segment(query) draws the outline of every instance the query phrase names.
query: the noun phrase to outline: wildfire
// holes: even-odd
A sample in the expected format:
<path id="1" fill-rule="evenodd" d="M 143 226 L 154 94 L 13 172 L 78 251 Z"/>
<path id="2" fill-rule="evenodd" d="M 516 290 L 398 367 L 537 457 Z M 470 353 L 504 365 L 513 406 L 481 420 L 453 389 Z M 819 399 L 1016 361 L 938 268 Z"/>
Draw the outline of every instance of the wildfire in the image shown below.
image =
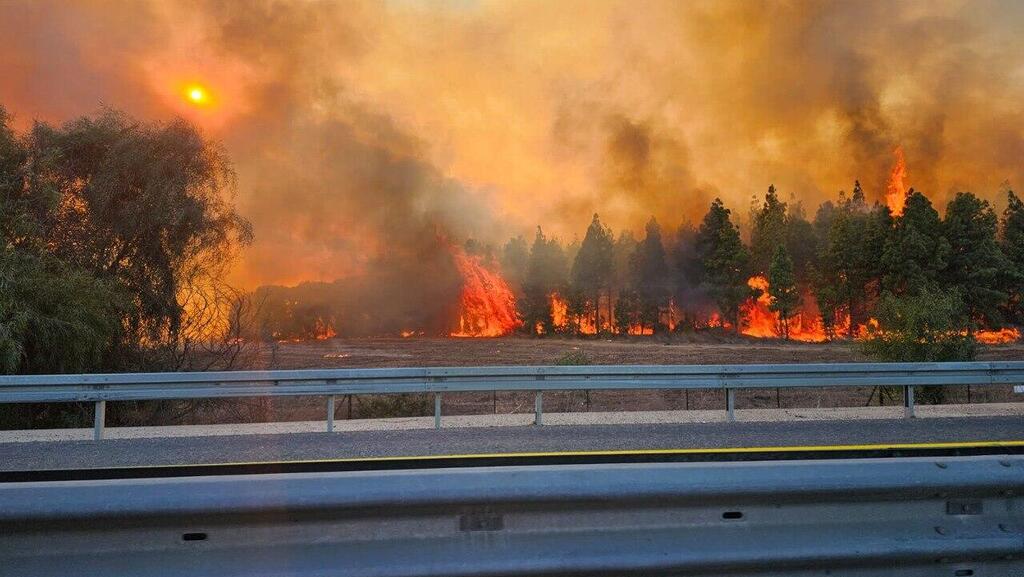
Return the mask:
<path id="1" fill-rule="evenodd" d="M 897 146 L 893 152 L 895 160 L 889 179 L 885 197 L 886 203 L 894 217 L 902 215 L 904 207 L 906 192 L 906 188 L 904 182 L 907 175 L 903 151 L 901 146 Z"/>
<path id="2" fill-rule="evenodd" d="M 337 336 L 337 332 L 331 323 L 318 318 L 315 325 L 313 335 L 316 340 L 327 340 Z"/>
<path id="3" fill-rule="evenodd" d="M 748 279 L 748 287 L 760 291 L 759 297 L 748 300 L 742 307 L 741 333 L 745 335 L 760 338 L 780 338 L 782 334 L 779 314 L 771 310 L 772 299 L 768 292 L 769 286 L 767 278 L 761 275 L 756 275 Z M 807 342 L 824 342 L 827 338 L 819 317 L 805 311 L 801 311 L 789 319 L 789 339 Z M 805 301 L 810 297 L 805 296 Z"/>
<path id="4" fill-rule="evenodd" d="M 984 344 L 1002 344 L 1014 342 L 1020 339 L 1021 335 L 1020 330 L 1015 328 L 1004 328 L 1000 330 L 991 330 L 979 331 L 974 334 L 976 340 Z"/>
<path id="5" fill-rule="evenodd" d="M 456 248 L 452 250 L 454 260 L 463 282 L 462 292 L 460 296 L 459 329 L 449 334 L 454 337 L 495 337 L 509 334 L 522 324 L 516 313 L 514 293 L 505 279 L 499 274 L 486 268 L 479 257 L 468 255 L 460 249 Z"/>
<path id="6" fill-rule="evenodd" d="M 568 304 L 556 291 L 550 294 L 549 299 L 551 308 L 553 325 L 557 328 L 565 328 L 568 322 Z"/>

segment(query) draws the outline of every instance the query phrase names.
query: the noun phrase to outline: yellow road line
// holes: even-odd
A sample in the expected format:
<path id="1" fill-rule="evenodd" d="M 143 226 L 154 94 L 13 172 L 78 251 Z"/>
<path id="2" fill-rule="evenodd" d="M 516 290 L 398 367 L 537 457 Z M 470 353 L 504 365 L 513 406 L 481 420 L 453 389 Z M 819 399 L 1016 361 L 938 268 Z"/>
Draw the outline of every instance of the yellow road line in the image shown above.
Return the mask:
<path id="1" fill-rule="evenodd" d="M 312 459 L 289 461 L 268 461 L 234 462 L 187 465 L 183 466 L 222 466 L 285 465 L 303 463 L 345 463 L 411 461 L 415 460 L 430 461 L 453 459 L 526 458 L 663 455 L 735 454 L 769 452 L 827 452 L 920 449 L 1010 448 L 1015 447 L 1024 447 L 1024 439 L 1015 441 L 997 441 L 914 443 L 795 446 L 728 447 L 718 448 L 680 448 L 658 449 L 567 451 L 555 451 L 429 455 L 418 456 L 414 455 Z M 167 465 L 146 465 L 138 468 L 167 467 Z"/>

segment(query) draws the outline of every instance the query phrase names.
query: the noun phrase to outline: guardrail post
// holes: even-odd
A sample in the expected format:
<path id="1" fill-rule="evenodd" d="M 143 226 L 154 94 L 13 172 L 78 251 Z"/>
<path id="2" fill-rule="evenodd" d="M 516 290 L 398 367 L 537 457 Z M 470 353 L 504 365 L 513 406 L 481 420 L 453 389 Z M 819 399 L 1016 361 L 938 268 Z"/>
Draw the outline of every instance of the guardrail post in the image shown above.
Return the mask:
<path id="1" fill-rule="evenodd" d="M 734 389 L 726 389 L 726 399 L 728 418 L 729 422 L 735 422 L 735 402 Z"/>
<path id="2" fill-rule="evenodd" d="M 535 425 L 542 425 L 542 391 L 536 391 L 535 396 Z"/>
<path id="3" fill-rule="evenodd" d="M 914 409 L 914 389 L 913 385 L 904 385 L 905 418 L 915 418 Z"/>
<path id="4" fill-rule="evenodd" d="M 103 440 L 105 423 L 105 400 L 95 401 L 94 420 L 94 440 Z"/>
<path id="5" fill-rule="evenodd" d="M 442 398 L 441 393 L 435 393 L 434 406 L 434 411 L 435 429 L 441 429 L 441 400 Z"/>
<path id="6" fill-rule="evenodd" d="M 335 405 L 335 395 L 328 396 L 327 405 L 327 432 L 334 432 Z"/>

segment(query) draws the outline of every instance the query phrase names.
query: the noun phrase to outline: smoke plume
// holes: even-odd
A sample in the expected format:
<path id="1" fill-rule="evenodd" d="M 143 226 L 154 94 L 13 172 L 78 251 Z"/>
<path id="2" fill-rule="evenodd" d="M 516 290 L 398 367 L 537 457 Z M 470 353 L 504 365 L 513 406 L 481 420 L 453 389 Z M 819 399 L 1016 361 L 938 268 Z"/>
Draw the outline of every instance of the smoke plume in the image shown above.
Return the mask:
<path id="1" fill-rule="evenodd" d="M 445 247 L 471 237 L 497 244 L 538 224 L 565 239 L 582 232 L 594 211 L 615 228 L 638 230 L 652 215 L 668 227 L 699 219 L 714 195 L 740 211 L 770 183 L 812 206 L 861 180 L 870 200 L 882 199 L 896 146 L 904 150 L 911 186 L 928 193 L 940 208 L 959 189 L 994 198 L 1004 182 L 1024 182 L 1024 35 L 1024 4 L 1015 1 L 795 2 L 552 2 L 421 1 L 369 2 L 236 2 L 228 0 L 81 2 L 14 0 L 0 3 L 0 100 L 25 128 L 34 118 L 57 123 L 110 105 L 147 120 L 184 115 L 224 144 L 239 173 L 238 209 L 255 224 L 256 240 L 233 274 L 245 286 L 391 275 L 395 294 L 361 294 L 358 298 L 391 302 L 395 311 L 412 310 L 459 282 Z M 187 83 L 201 83 L 211 94 L 210 106 L 199 108 L 181 98 Z"/>

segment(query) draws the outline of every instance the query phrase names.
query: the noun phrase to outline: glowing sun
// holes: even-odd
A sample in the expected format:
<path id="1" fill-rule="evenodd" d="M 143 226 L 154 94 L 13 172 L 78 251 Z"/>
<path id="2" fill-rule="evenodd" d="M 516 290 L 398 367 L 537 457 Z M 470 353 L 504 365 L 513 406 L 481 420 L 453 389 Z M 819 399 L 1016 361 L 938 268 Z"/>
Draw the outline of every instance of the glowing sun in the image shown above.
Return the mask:
<path id="1" fill-rule="evenodd" d="M 192 85 L 186 88 L 185 93 L 187 100 L 194 104 L 201 105 L 207 103 L 209 100 L 209 95 L 207 91 L 204 87 L 197 85 Z"/>

